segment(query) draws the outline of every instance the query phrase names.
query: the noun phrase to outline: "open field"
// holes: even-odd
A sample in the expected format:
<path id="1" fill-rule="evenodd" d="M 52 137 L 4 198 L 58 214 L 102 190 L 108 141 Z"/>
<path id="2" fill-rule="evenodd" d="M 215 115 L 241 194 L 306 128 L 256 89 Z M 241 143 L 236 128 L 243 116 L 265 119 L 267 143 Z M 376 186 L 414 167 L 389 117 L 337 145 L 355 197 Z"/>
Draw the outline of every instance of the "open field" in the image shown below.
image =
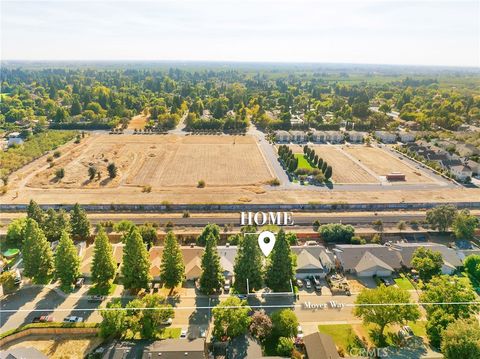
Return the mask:
<path id="1" fill-rule="evenodd" d="M 31 178 L 25 183 L 26 187 L 47 189 L 58 188 L 115 188 L 127 186 L 150 186 L 154 188 L 186 186 L 195 187 L 199 180 L 204 180 L 207 186 L 237 186 L 261 184 L 273 178 L 269 168 L 253 138 L 248 136 L 233 137 L 229 136 L 192 136 L 124 135 L 120 136 L 104 135 L 92 135 L 80 146 L 68 154 L 56 160 L 53 167 L 39 168 Z M 108 178 L 107 167 L 113 161 L 118 169 L 118 175 L 113 179 Z M 94 165 L 102 176 L 89 181 L 88 168 Z M 65 168 L 65 177 L 60 180 L 55 178 L 55 171 L 59 168 Z M 40 164 L 45 164 L 45 160 L 39 159 Z"/>
<path id="2" fill-rule="evenodd" d="M 376 147 L 360 146 L 342 146 L 343 150 L 356 158 L 360 162 L 372 170 L 379 176 L 385 176 L 390 173 L 395 172 L 400 172 L 405 174 L 406 182 L 409 183 L 430 183 L 434 181 L 424 173 L 414 169 L 406 164 L 401 160 L 382 149 Z"/>
<path id="3" fill-rule="evenodd" d="M 368 172 L 358 164 L 344 154 L 340 149 L 335 146 L 323 145 L 315 145 L 313 147 L 316 153 L 331 165 L 333 169 L 333 179 L 335 183 L 379 183 L 378 179 Z"/>
<path id="4" fill-rule="evenodd" d="M 148 119 L 148 117 L 144 114 L 140 114 L 138 115 L 133 117 L 129 123 L 127 127 L 127 129 L 135 130 L 136 129 L 144 129 L 147 123 Z"/>
<path id="5" fill-rule="evenodd" d="M 16 341 L 1 349 L 5 350 L 18 347 L 32 347 L 40 351 L 49 358 L 57 359 L 64 358 L 84 358 L 86 354 L 90 352 L 104 340 L 102 338 L 89 336 L 85 337 L 79 336 L 77 335 L 75 339 L 71 338 L 66 339 L 66 336 L 60 336 L 54 340 L 49 336 L 43 335 L 45 336 L 29 336 L 20 341 Z"/>

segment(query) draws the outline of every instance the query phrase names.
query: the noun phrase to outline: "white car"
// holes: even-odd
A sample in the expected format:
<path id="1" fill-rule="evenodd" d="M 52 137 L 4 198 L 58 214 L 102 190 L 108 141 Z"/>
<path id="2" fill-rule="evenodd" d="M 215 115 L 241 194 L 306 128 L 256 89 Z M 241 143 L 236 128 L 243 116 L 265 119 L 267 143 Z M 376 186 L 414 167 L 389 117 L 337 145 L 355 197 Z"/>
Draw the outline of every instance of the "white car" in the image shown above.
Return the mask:
<path id="1" fill-rule="evenodd" d="M 161 321 L 161 325 L 171 325 L 173 321 L 173 320 L 172 318 L 168 318 L 168 319 L 162 322 Z"/>
<path id="2" fill-rule="evenodd" d="M 302 339 L 304 336 L 303 330 L 301 326 L 298 326 L 297 329 L 297 339 Z"/>
<path id="3" fill-rule="evenodd" d="M 83 317 L 73 316 L 66 316 L 68 317 L 64 318 L 64 322 L 73 323 L 79 323 L 84 321 Z"/>
<path id="4" fill-rule="evenodd" d="M 181 339 L 185 339 L 187 336 L 187 330 L 183 329 L 181 331 L 180 337 Z"/>

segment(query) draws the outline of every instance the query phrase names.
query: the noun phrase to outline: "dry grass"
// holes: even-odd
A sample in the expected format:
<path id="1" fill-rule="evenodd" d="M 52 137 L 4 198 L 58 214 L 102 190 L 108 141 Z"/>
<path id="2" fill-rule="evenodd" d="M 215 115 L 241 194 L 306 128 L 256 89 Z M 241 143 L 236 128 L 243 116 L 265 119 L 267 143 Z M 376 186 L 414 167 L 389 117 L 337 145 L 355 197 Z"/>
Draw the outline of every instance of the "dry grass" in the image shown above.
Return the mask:
<path id="1" fill-rule="evenodd" d="M 140 114 L 138 115 L 133 117 L 129 123 L 127 129 L 133 129 L 131 130 L 138 129 L 144 129 L 146 124 L 148 120 L 148 116 L 147 116 L 144 114 Z"/>
<path id="2" fill-rule="evenodd" d="M 352 155 L 380 176 L 385 176 L 390 173 L 395 172 L 400 172 L 406 175 L 406 183 L 424 183 L 433 182 L 432 179 L 425 174 L 418 171 L 408 165 L 398 158 L 383 150 L 375 147 L 359 146 L 350 146 L 348 147 L 344 147 L 344 150 Z"/>
<path id="3" fill-rule="evenodd" d="M 26 340 L 21 341 L 2 349 L 21 347 L 32 347 L 44 353 L 48 358 L 55 359 L 63 359 L 67 358 L 72 359 L 79 359 L 84 358 L 86 354 L 100 344 L 103 340 L 98 337 L 84 337 L 78 336 L 74 339 L 69 338 L 67 339 L 56 339 L 54 340 L 44 336 L 38 336 L 38 339 L 33 339 L 33 336 L 29 336 Z"/>

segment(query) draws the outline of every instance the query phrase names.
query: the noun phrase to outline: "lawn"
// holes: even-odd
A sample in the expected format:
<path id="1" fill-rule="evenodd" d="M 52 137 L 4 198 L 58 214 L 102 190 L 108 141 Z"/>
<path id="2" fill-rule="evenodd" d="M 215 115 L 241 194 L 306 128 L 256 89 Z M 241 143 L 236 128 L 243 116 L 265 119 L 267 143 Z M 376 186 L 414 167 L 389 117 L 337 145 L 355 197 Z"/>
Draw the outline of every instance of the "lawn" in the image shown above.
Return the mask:
<path id="1" fill-rule="evenodd" d="M 333 325 L 319 325 L 318 328 L 319 332 L 330 335 L 333 339 L 336 345 L 340 348 L 346 353 L 348 352 L 349 348 L 359 347 L 359 344 L 357 342 L 358 338 L 353 330 L 352 325 L 348 324 L 337 324 Z"/>
<path id="2" fill-rule="evenodd" d="M 169 328 L 165 328 L 165 330 L 160 334 L 161 339 L 165 339 L 169 338 L 176 339 L 180 337 L 181 333 L 181 328 L 177 328 L 167 327 Z"/>
<path id="3" fill-rule="evenodd" d="M 400 289 L 409 290 L 413 290 L 415 289 L 409 280 L 402 274 L 401 274 L 399 278 L 395 278 L 394 280 L 396 284 Z"/>
<path id="4" fill-rule="evenodd" d="M 297 153 L 293 155 L 298 159 L 298 168 L 301 169 L 310 169 L 310 170 L 314 169 L 310 164 L 303 154 Z"/>
<path id="5" fill-rule="evenodd" d="M 88 291 L 88 294 L 91 295 L 109 295 L 113 294 L 117 286 L 117 284 L 112 283 L 110 286 L 110 288 L 100 288 L 96 286 L 92 286 Z"/>
<path id="6" fill-rule="evenodd" d="M 415 335 L 426 339 L 427 338 L 426 327 L 426 321 L 418 321 L 414 322 L 410 321 L 408 322 L 408 326 L 410 326 Z"/>

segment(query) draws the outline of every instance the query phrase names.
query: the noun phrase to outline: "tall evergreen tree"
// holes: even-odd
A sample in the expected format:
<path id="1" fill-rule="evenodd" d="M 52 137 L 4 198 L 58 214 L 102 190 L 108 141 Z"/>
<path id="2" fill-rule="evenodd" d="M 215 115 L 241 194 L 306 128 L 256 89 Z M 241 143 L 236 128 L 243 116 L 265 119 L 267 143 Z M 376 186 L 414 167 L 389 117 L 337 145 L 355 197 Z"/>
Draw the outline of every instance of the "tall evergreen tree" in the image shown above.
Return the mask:
<path id="1" fill-rule="evenodd" d="M 184 278 L 185 267 L 184 265 L 183 256 L 180 247 L 174 234 L 171 231 L 167 233 L 165 240 L 164 248 L 162 256 L 162 261 L 160 271 L 160 276 L 166 287 L 171 289 L 182 282 Z"/>
<path id="2" fill-rule="evenodd" d="M 32 200 L 31 199 L 27 208 L 27 217 L 32 219 L 36 221 L 39 226 L 42 227 L 45 215 L 44 211 L 43 211 L 35 201 Z"/>
<path id="3" fill-rule="evenodd" d="M 204 228 L 202 232 L 198 238 L 197 239 L 197 244 L 201 246 L 205 246 L 206 244 L 207 238 L 212 234 L 217 242 L 220 238 L 220 229 L 218 225 L 209 223 Z"/>
<path id="4" fill-rule="evenodd" d="M 263 267 L 262 269 L 263 256 L 260 250 L 258 243 L 257 235 L 251 234 L 244 234 L 244 238 L 240 242 L 235 260 L 234 270 L 235 278 L 234 286 L 237 292 L 242 293 L 247 293 L 247 278 L 250 291 L 261 288 L 263 281 Z"/>
<path id="5" fill-rule="evenodd" d="M 203 255 L 201 264 L 203 272 L 200 278 L 200 287 L 202 292 L 206 294 L 212 294 L 215 292 L 220 290 L 224 282 L 224 280 L 222 272 L 222 268 L 220 264 L 220 257 L 217 251 L 216 244 L 217 244 L 216 239 L 213 234 L 210 234 L 206 240 L 206 244 L 205 251 Z"/>
<path id="6" fill-rule="evenodd" d="M 24 234 L 24 241 L 22 251 L 24 270 L 24 275 L 33 279 L 34 283 L 44 284 L 48 282 L 54 270 L 53 258 L 53 254 L 49 244 L 43 232 L 40 228 L 35 220 L 28 218 L 26 224 Z"/>
<path id="7" fill-rule="evenodd" d="M 52 208 L 49 208 L 44 219 L 42 229 L 49 242 L 57 241 L 59 240 L 62 232 L 66 231 L 71 234 L 70 218 L 63 209 L 62 209 L 57 212 Z"/>
<path id="8" fill-rule="evenodd" d="M 143 288 L 147 289 L 151 278 L 149 271 L 150 269 L 150 263 L 149 256 L 137 227 L 132 227 L 125 239 L 125 245 L 124 249 L 122 270 L 124 287 L 127 289 L 139 289 Z"/>
<path id="9" fill-rule="evenodd" d="M 76 279 L 80 274 L 79 269 L 80 264 L 80 260 L 75 246 L 72 240 L 67 232 L 63 231 L 58 245 L 56 250 L 55 257 L 55 272 L 56 276 L 60 281 L 63 289 L 69 289 Z"/>
<path id="10" fill-rule="evenodd" d="M 76 203 L 70 213 L 70 217 L 72 233 L 72 237 L 80 239 L 85 240 L 89 237 L 90 233 L 90 223 L 87 217 L 85 210 Z"/>
<path id="11" fill-rule="evenodd" d="M 286 238 L 285 232 L 281 229 L 278 234 L 274 247 L 267 263 L 265 279 L 266 285 L 274 291 L 281 292 L 285 292 L 291 290 L 291 285 L 290 281 L 294 280 L 296 264 L 296 257 L 291 251 L 290 246 Z"/>
<path id="12" fill-rule="evenodd" d="M 113 255 L 113 250 L 108 238 L 102 226 L 99 226 L 98 232 L 95 238 L 93 261 L 92 259 L 91 270 L 92 280 L 98 288 L 108 289 L 115 278 L 116 270 L 116 264 Z"/>

